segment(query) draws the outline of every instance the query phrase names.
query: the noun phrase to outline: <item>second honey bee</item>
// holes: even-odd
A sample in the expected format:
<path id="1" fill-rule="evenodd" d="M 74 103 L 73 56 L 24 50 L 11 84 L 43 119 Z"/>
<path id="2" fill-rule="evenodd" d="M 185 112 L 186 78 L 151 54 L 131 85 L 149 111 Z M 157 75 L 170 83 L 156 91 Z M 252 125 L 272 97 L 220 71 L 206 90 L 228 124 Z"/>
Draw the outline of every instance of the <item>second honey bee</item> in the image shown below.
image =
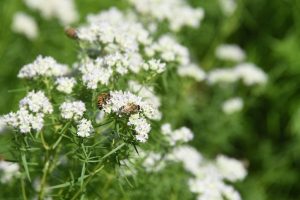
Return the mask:
<path id="1" fill-rule="evenodd" d="M 126 105 L 121 107 L 120 109 L 120 113 L 123 114 L 129 115 L 130 114 L 134 114 L 140 111 L 140 106 L 133 103 L 129 103 Z"/>
<path id="2" fill-rule="evenodd" d="M 104 108 L 103 107 L 110 98 L 110 94 L 108 93 L 103 93 L 99 95 L 97 101 L 97 105 L 100 110 Z"/>

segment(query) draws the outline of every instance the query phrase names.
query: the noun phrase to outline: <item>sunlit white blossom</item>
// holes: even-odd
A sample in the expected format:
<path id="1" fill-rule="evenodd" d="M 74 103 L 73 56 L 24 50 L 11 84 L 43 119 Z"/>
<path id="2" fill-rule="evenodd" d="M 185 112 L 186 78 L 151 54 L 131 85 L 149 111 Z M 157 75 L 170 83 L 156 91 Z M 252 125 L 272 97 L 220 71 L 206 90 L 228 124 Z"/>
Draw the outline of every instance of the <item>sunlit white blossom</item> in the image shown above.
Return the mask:
<path id="1" fill-rule="evenodd" d="M 205 79 L 206 75 L 204 71 L 198 66 L 194 64 L 187 64 L 189 65 L 184 65 L 179 67 L 177 71 L 178 75 L 184 77 L 190 77 L 196 80 L 197 81 L 203 81 Z"/>
<path id="2" fill-rule="evenodd" d="M 70 119 L 79 120 L 83 115 L 86 110 L 85 104 L 81 101 L 74 101 L 72 102 L 65 102 L 60 106 L 61 116 L 65 119 Z"/>
<path id="3" fill-rule="evenodd" d="M 217 58 L 218 58 L 221 60 L 226 60 L 236 62 L 240 62 L 244 60 L 246 56 L 244 52 L 239 46 L 232 44 L 223 44 L 219 46 L 218 46 L 215 53 Z"/>
<path id="4" fill-rule="evenodd" d="M 194 136 L 191 130 L 186 127 L 182 127 L 178 129 L 174 130 L 171 129 L 171 125 L 167 123 L 168 124 L 163 124 L 161 127 L 161 131 L 164 136 L 165 134 L 165 136 L 167 140 L 170 144 L 170 145 L 174 145 L 178 142 L 187 142 L 192 140 Z"/>
<path id="5" fill-rule="evenodd" d="M 42 0 L 24 0 L 27 6 L 32 9 L 39 11 L 44 18 L 49 19 L 56 17 L 55 18 L 59 19 L 60 23 L 63 25 L 68 25 L 75 22 L 78 18 L 78 14 L 76 10 L 74 1 L 72 0 L 46 0 L 48 1 Z"/>
<path id="6" fill-rule="evenodd" d="M 163 0 L 159 1 L 155 0 L 130 0 L 130 2 L 139 13 L 147 18 L 153 18 L 155 22 L 155 20 L 161 21 L 165 20 L 169 22 L 170 29 L 174 31 L 178 31 L 184 26 L 198 27 L 200 23 L 204 16 L 204 12 L 202 8 L 193 8 L 188 5 L 185 0 Z"/>
<path id="7" fill-rule="evenodd" d="M 18 164 L 17 163 L 9 162 L 4 160 L 0 160 L 0 173 L 1 175 L 0 180 L 3 184 L 7 183 L 13 179 L 13 178 L 18 176 L 19 174 L 20 176 L 20 171 L 19 173 L 20 168 Z"/>
<path id="8" fill-rule="evenodd" d="M 221 9 L 226 16 L 228 16 L 232 15 L 235 11 L 237 7 L 237 5 L 236 0 L 219 0 L 219 2 Z"/>
<path id="9" fill-rule="evenodd" d="M 44 92 L 40 91 L 34 92 L 36 91 L 32 91 L 28 93 L 27 96 L 22 99 L 19 104 L 21 108 L 23 107 L 35 113 L 42 112 L 40 113 L 48 114 L 53 112 L 53 108 L 49 100 L 45 95 Z"/>
<path id="10" fill-rule="evenodd" d="M 247 174 L 245 168 L 241 162 L 237 160 L 223 155 L 219 155 L 216 159 L 216 163 L 223 177 L 228 180 L 234 182 L 234 181 L 243 180 Z"/>
<path id="11" fill-rule="evenodd" d="M 149 133 L 151 129 L 151 125 L 148 123 L 146 119 L 142 117 L 138 114 L 134 114 L 129 117 L 128 125 L 131 126 L 133 126 L 135 131 L 138 134 L 134 136 L 138 139 L 136 140 L 142 142 L 146 142 L 148 138 L 148 133 Z"/>
<path id="12" fill-rule="evenodd" d="M 30 16 L 25 13 L 21 12 L 16 12 L 13 18 L 12 29 L 12 30 L 17 33 L 24 34 L 27 38 L 32 40 L 36 38 L 38 35 L 38 27 L 34 18 Z"/>
<path id="13" fill-rule="evenodd" d="M 86 137 L 90 136 L 93 131 L 94 130 L 90 120 L 85 119 L 81 119 L 78 123 L 77 128 L 77 135 L 81 137 Z"/>
<path id="14" fill-rule="evenodd" d="M 29 79 L 39 77 L 63 76 L 69 73 L 70 71 L 68 67 L 68 66 L 61 64 L 57 63 L 52 57 L 43 57 L 39 55 L 34 62 L 26 65 L 22 67 L 22 68 L 19 72 L 18 77 L 21 78 L 27 78 Z"/>
<path id="15" fill-rule="evenodd" d="M 241 98 L 237 97 L 236 98 L 232 98 L 227 100 L 223 103 L 222 108 L 223 112 L 227 114 L 231 114 L 239 111 L 242 110 L 243 106 L 243 100 Z"/>
<path id="16" fill-rule="evenodd" d="M 74 85 L 75 87 L 76 82 L 75 78 L 71 77 L 73 78 L 64 77 L 61 77 L 57 78 L 57 79 L 55 83 L 57 86 L 57 90 L 64 93 L 69 94 L 72 92 Z"/>
<path id="17" fill-rule="evenodd" d="M 267 77 L 266 73 L 259 68 L 255 65 L 251 63 L 242 63 L 235 67 L 236 72 L 238 75 L 242 80 L 244 84 L 248 86 L 255 85 L 255 84 L 262 85 L 266 83 L 268 78 Z"/>

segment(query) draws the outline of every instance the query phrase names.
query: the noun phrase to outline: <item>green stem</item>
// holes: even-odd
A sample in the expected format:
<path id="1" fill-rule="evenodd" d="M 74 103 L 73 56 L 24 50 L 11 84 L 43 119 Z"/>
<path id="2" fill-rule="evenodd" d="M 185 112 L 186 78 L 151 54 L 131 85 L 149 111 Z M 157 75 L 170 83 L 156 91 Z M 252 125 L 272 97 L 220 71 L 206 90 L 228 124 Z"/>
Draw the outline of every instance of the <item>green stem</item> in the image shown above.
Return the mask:
<path id="1" fill-rule="evenodd" d="M 26 190 L 25 187 L 24 179 L 22 176 L 21 181 L 21 187 L 23 200 L 27 200 Z"/>

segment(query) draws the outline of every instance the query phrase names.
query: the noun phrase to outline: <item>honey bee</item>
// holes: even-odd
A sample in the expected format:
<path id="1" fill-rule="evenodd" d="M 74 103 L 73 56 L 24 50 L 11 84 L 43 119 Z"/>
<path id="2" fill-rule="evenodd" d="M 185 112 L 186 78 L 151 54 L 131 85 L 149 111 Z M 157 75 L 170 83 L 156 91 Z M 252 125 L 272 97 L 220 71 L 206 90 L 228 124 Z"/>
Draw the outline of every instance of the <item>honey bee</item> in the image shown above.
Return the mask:
<path id="1" fill-rule="evenodd" d="M 140 108 L 140 106 L 133 103 L 129 103 L 126 105 L 121 107 L 120 109 L 120 113 L 125 114 L 127 115 L 132 114 L 139 112 Z"/>
<path id="2" fill-rule="evenodd" d="M 108 93 L 101 93 L 98 97 L 97 101 L 97 105 L 100 110 L 101 110 L 106 103 L 110 98 L 110 94 Z"/>
<path id="3" fill-rule="evenodd" d="M 78 37 L 76 29 L 72 28 L 68 28 L 64 30 L 66 31 L 65 32 L 68 37 L 74 39 L 78 39 Z"/>

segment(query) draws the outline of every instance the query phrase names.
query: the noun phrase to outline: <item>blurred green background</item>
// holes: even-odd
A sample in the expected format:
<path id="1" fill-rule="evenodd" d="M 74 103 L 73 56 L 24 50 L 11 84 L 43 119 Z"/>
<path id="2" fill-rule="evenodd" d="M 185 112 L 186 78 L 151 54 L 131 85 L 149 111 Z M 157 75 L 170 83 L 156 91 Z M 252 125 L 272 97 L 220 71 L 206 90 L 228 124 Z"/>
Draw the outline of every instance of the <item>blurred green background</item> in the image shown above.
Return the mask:
<path id="1" fill-rule="evenodd" d="M 190 125 L 194 132 L 199 132 L 194 142 L 200 150 L 211 156 L 221 153 L 238 158 L 244 158 L 248 165 L 249 175 L 245 181 L 236 185 L 245 200 L 291 200 L 300 199 L 300 59 L 300 0 L 239 0 L 238 10 L 233 16 L 226 18 L 220 14 L 220 7 L 217 0 L 190 0 L 190 5 L 204 7 L 206 15 L 201 28 L 193 30 L 186 28 L 179 33 L 180 41 L 190 48 L 193 58 L 198 61 L 206 71 L 215 67 L 212 61 L 215 47 L 221 43 L 237 43 L 247 52 L 248 60 L 260 66 L 269 76 L 269 81 L 263 92 L 245 94 L 246 107 L 241 114 L 225 119 L 220 117 L 214 106 L 208 108 L 196 118 L 192 115 L 186 115 L 186 123 Z M 30 10 L 19 0 L 0 0 L 0 9 L 0 113 L 4 114 L 15 108 L 20 98 L 23 94 L 14 90 L 22 87 L 22 83 L 16 76 L 19 70 L 23 65 L 31 62 L 39 54 L 52 56 L 62 63 L 72 64 L 76 58 L 77 45 L 64 35 L 64 28 L 55 20 L 46 21 L 40 17 L 38 13 Z M 21 35 L 13 33 L 11 29 L 12 17 L 16 11 L 24 11 L 37 19 L 40 31 L 39 37 L 34 41 L 30 41 Z M 86 14 L 98 12 L 113 5 L 122 8 L 126 8 L 126 2 L 121 0 L 76 0 L 77 8 L 80 13 L 80 22 L 84 22 Z M 0 142 L 4 146 L 9 140 L 2 136 Z M 208 93 L 208 100 L 215 94 Z"/>

